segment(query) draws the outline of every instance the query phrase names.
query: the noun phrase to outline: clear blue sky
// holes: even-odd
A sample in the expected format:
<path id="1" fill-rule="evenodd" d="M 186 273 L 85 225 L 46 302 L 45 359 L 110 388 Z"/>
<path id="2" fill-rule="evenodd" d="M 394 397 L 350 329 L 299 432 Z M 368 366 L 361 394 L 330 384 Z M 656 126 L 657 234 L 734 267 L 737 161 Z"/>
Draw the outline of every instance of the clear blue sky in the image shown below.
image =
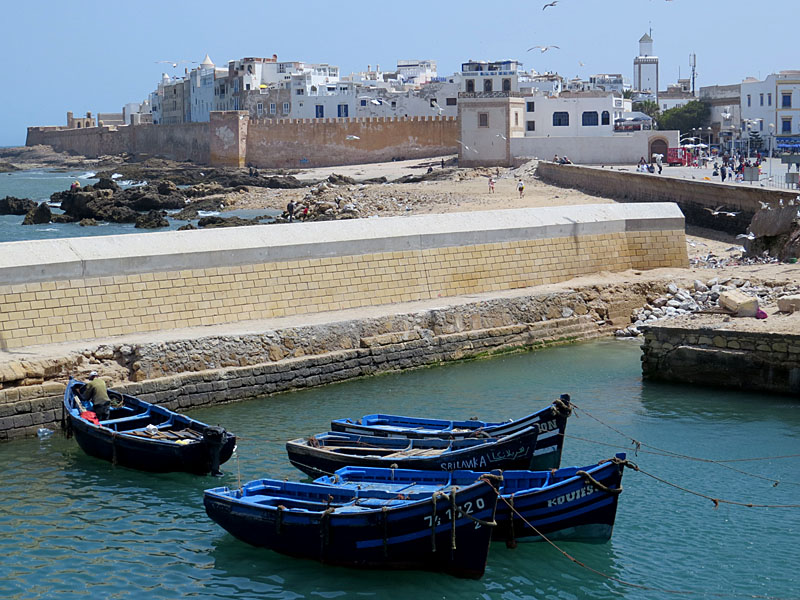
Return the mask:
<path id="1" fill-rule="evenodd" d="M 343 75 L 378 63 L 385 71 L 393 68 L 397 59 L 436 59 L 441 76 L 455 72 L 467 59 L 520 59 L 526 69 L 553 70 L 567 77 L 617 71 L 632 79 L 632 60 L 638 52 L 638 39 L 652 26 L 655 52 L 660 58 L 661 88 L 688 74 L 688 54 L 697 53 L 698 85 L 733 84 L 750 75 L 764 77 L 771 72 L 800 67 L 800 54 L 796 48 L 800 3 L 796 0 L 560 0 L 555 7 L 541 10 L 547 0 L 494 1 L 461 0 L 457 2 L 329 0 L 307 1 L 240 0 L 236 2 L 142 0 L 117 2 L 81 0 L 25 0 L 3 4 L 4 28 L 0 43 L 6 71 L 0 110 L 0 145 L 24 145 L 27 125 L 64 125 L 66 112 L 120 112 L 123 103 L 143 100 L 156 86 L 162 71 L 177 72 L 156 60 L 202 60 L 207 51 L 218 66 L 232 58 L 278 55 L 279 59 L 338 64 Z M 525 51 L 536 44 L 561 46 L 545 54 Z"/>

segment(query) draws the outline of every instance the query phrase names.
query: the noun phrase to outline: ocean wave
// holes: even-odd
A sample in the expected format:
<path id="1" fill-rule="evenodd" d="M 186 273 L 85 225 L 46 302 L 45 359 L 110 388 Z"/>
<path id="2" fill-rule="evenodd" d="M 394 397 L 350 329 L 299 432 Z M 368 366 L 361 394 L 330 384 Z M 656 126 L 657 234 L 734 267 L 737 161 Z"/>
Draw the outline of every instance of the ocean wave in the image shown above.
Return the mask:
<path id="1" fill-rule="evenodd" d="M 82 174 L 77 177 L 79 179 L 90 179 L 95 178 L 96 172 L 89 171 Z"/>
<path id="2" fill-rule="evenodd" d="M 111 175 L 111 179 L 113 180 L 121 178 L 123 175 L 119 173 L 114 173 Z"/>
<path id="3" fill-rule="evenodd" d="M 203 211 L 201 210 L 197 213 L 199 217 L 217 216 L 221 213 L 218 211 Z"/>
<path id="4" fill-rule="evenodd" d="M 146 181 L 141 182 L 132 180 L 122 180 L 117 182 L 117 184 L 124 187 L 140 187 L 148 184 Z"/>

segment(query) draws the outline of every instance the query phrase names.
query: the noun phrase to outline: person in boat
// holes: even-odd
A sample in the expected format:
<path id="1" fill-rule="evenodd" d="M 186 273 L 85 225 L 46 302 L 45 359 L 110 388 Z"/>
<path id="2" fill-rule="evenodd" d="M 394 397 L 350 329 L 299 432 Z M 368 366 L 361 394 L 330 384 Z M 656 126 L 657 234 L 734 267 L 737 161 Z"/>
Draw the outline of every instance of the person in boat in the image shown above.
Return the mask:
<path id="1" fill-rule="evenodd" d="M 111 407 L 111 401 L 108 395 L 107 388 L 105 381 L 98 377 L 97 371 L 92 371 L 89 375 L 89 380 L 86 384 L 82 394 L 84 401 L 91 401 L 93 405 L 92 409 L 99 420 L 108 420 Z"/>

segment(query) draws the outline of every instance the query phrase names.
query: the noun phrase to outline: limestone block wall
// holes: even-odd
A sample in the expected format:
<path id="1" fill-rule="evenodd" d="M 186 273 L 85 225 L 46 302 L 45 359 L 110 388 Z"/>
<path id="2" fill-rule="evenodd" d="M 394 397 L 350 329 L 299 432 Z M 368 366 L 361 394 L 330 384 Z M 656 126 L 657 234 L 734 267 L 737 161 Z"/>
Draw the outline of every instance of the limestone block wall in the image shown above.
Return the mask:
<path id="1" fill-rule="evenodd" d="M 593 272 L 687 266 L 683 216 L 675 204 L 605 204 L 311 223 L 271 225 L 240 228 L 0 243 L 0 349 L 327 311 L 551 284 Z"/>
<path id="2" fill-rule="evenodd" d="M 733 331 L 724 329 L 652 326 L 646 330 L 642 358 L 643 375 L 651 379 L 773 392 L 800 395 L 800 334 Z"/>
<path id="3" fill-rule="evenodd" d="M 567 165 L 560 165 L 545 161 L 538 163 L 537 174 L 543 181 L 551 184 L 578 189 L 623 201 L 636 202 L 676 202 L 684 213 L 687 223 L 731 233 L 743 233 L 760 207 L 760 201 L 778 205 L 779 199 L 788 200 L 796 195 L 789 191 L 784 192 L 746 186 L 737 186 L 701 181 L 693 181 L 667 177 L 657 177 L 649 174 Z M 712 215 L 706 208 L 713 209 L 723 205 L 728 211 L 740 213 L 734 217 Z M 664 166 L 666 173 L 670 167 Z"/>

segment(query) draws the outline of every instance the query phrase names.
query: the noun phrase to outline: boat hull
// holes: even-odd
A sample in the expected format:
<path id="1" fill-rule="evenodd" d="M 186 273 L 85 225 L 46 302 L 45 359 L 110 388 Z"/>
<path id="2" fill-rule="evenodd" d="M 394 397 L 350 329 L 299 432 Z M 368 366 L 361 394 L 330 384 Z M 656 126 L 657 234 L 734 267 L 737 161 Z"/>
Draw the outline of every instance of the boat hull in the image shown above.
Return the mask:
<path id="1" fill-rule="evenodd" d="M 375 455 L 370 455 L 374 447 L 364 441 L 359 453 L 337 453 L 335 449 L 325 445 L 327 440 L 336 439 L 336 435 L 324 434 L 309 439 L 321 441 L 319 447 L 304 439 L 293 440 L 286 443 L 289 460 L 296 468 L 313 477 L 332 473 L 345 466 L 373 467 L 451 471 L 462 469 L 489 471 L 496 469 L 529 469 L 535 457 L 535 445 L 538 434 L 537 430 L 530 428 L 514 435 L 496 440 L 489 440 L 457 451 L 443 452 L 437 456 L 379 456 L 381 438 L 367 438 L 356 436 L 350 439 L 367 440 L 375 444 Z M 425 440 L 420 443 L 442 443 L 447 444 L 445 440 Z"/>
<path id="2" fill-rule="evenodd" d="M 79 446 L 86 454 L 121 466 L 149 472 L 186 472 L 194 474 L 205 474 L 216 471 L 219 466 L 230 459 L 236 446 L 236 436 L 222 429 L 211 427 L 201 422 L 130 396 L 119 396 L 124 398 L 125 408 L 115 412 L 123 411 L 128 417 L 111 419 L 97 424 L 82 416 L 80 400 L 76 398 L 76 390 L 84 384 L 70 378 L 64 397 L 65 425 L 69 434 L 74 436 Z M 155 435 L 147 437 L 145 430 L 147 425 L 162 429 Z M 214 436 L 209 435 L 209 430 L 214 430 Z M 163 433 L 170 430 L 177 433 Z"/>
<path id="3" fill-rule="evenodd" d="M 466 439 L 477 435 L 494 438 L 512 435 L 529 427 L 538 428 L 539 434 L 534 451 L 534 456 L 529 467 L 532 470 L 546 470 L 560 467 L 565 431 L 570 412 L 568 395 L 563 395 L 561 400 L 550 406 L 517 420 L 499 423 L 490 423 L 479 421 L 449 421 L 398 416 L 394 415 L 367 415 L 355 421 L 350 419 L 338 419 L 331 421 L 331 430 L 341 432 L 361 435 L 411 439 L 428 439 L 432 438 L 453 439 Z"/>
<path id="4" fill-rule="evenodd" d="M 492 527 L 478 523 L 453 510 L 449 498 L 411 502 L 404 506 L 353 513 L 313 513 L 282 510 L 275 501 L 269 506 L 244 504 L 231 497 L 226 487 L 205 491 L 204 504 L 208 516 L 235 537 L 253 546 L 265 548 L 290 556 L 316 560 L 326 564 L 368 569 L 409 569 L 439 571 L 460 577 L 478 579 L 484 574 L 490 544 Z M 491 521 L 497 499 L 496 491 L 486 482 L 468 489 L 460 490 L 456 496 L 456 505 L 482 521 Z M 451 517 L 457 515 L 454 523 Z"/>

